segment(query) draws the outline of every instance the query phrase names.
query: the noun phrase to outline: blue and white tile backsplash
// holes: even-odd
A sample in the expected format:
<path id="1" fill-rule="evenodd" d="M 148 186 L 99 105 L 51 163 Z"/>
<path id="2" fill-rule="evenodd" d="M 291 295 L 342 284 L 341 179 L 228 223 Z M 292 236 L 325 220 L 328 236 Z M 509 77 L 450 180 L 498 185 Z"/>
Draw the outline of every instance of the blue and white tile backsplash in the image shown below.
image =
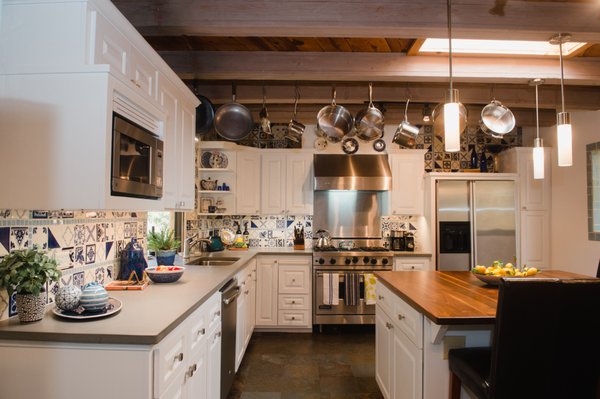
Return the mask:
<path id="1" fill-rule="evenodd" d="M 96 281 L 104 285 L 112 280 L 118 271 L 118 254 L 133 237 L 145 247 L 147 212 L 99 211 L 72 211 L 20 210 L 0 209 L 0 258 L 14 250 L 28 248 L 38 248 L 44 250 L 57 261 L 62 272 L 61 282 L 50 285 L 47 290 L 47 303 L 52 303 L 56 292 L 61 285 L 75 284 L 81 287 L 88 282 Z M 15 298 L 7 298 L 7 294 L 4 290 L 0 295 L 0 321 L 16 314 Z"/>
<path id="2" fill-rule="evenodd" d="M 208 237 L 211 230 L 218 229 L 225 227 L 231 228 L 235 233 L 234 221 L 241 223 L 241 230 L 243 233 L 244 223 L 248 223 L 249 241 L 250 247 L 258 248 L 293 247 L 293 238 L 294 226 L 299 223 L 304 226 L 305 238 L 305 248 L 312 248 L 312 215 L 302 216 L 294 216 L 290 215 L 284 216 L 229 215 L 209 216 L 197 216 L 197 220 L 192 212 L 187 214 L 186 227 L 187 235 L 193 234 L 200 231 L 200 237 Z"/>

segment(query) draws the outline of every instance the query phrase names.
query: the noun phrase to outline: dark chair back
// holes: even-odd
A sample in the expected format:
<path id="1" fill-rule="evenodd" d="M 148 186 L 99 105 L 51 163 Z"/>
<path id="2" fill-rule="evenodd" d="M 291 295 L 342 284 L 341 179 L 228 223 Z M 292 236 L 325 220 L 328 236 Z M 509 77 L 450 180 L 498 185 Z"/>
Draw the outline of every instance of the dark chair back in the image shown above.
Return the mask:
<path id="1" fill-rule="evenodd" d="M 554 353 L 555 345 L 563 345 L 557 340 L 560 322 L 560 313 L 556 310 L 560 308 L 560 279 L 524 279 L 514 278 L 504 279 L 500 285 L 495 326 L 492 345 L 492 358 L 490 376 L 490 393 L 492 398 L 552 398 L 552 388 L 548 385 L 552 380 Z"/>
<path id="2" fill-rule="evenodd" d="M 600 278 L 600 261 L 599 259 L 598 267 L 596 275 L 597 278 Z"/>
<path id="3" fill-rule="evenodd" d="M 554 362 L 557 366 L 555 377 L 561 384 L 555 384 L 555 396 L 563 398 L 589 398 L 600 399 L 600 279 L 586 279 L 584 280 L 562 280 L 561 289 L 561 320 L 559 332 L 559 340 L 556 345 L 557 357 Z"/>

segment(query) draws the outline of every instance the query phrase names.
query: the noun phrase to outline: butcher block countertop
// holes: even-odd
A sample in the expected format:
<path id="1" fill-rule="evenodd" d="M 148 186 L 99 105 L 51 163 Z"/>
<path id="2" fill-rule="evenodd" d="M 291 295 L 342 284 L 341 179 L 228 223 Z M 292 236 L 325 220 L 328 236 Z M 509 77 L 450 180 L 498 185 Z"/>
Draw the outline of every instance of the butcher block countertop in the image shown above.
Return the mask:
<path id="1" fill-rule="evenodd" d="M 498 295 L 498 288 L 487 285 L 478 279 L 468 271 L 448 271 L 444 272 L 432 271 L 385 271 L 376 273 L 377 279 L 415 309 L 423 314 L 437 325 L 494 324 Z M 538 277 L 543 278 L 590 278 L 592 277 L 556 270 L 545 270 Z"/>

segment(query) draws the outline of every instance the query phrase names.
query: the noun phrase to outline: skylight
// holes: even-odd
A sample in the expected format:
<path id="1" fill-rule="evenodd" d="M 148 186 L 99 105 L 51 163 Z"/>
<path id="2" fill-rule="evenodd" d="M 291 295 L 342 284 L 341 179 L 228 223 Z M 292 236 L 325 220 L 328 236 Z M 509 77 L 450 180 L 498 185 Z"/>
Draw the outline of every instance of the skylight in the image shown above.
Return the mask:
<path id="1" fill-rule="evenodd" d="M 533 56 L 559 56 L 559 45 L 553 45 L 546 41 L 528 41 L 506 40 L 488 40 L 466 39 L 452 39 L 452 46 L 453 54 L 473 54 L 496 55 Z M 448 53 L 448 38 L 439 39 L 427 38 L 422 44 L 418 50 L 418 54 Z M 586 43 L 576 42 L 568 42 L 563 44 L 563 55 L 568 56 L 587 44 Z"/>

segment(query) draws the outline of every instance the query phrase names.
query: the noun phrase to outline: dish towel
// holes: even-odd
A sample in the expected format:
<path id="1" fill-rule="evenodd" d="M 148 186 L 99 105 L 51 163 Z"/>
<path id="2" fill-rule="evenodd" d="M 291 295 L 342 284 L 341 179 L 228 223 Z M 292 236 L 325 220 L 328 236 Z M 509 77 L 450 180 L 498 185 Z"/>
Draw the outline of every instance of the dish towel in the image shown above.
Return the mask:
<path id="1" fill-rule="evenodd" d="M 323 273 L 323 304 L 328 305 L 339 305 L 339 273 Z"/>
<path id="2" fill-rule="evenodd" d="M 376 290 L 375 292 L 376 279 L 375 275 L 371 273 L 365 273 L 364 276 L 365 301 L 366 305 L 372 305 L 376 304 Z"/>
<path id="3" fill-rule="evenodd" d="M 356 306 L 359 304 L 360 296 L 360 284 L 359 286 L 360 274 L 358 273 L 344 273 L 345 285 L 345 306 Z"/>

